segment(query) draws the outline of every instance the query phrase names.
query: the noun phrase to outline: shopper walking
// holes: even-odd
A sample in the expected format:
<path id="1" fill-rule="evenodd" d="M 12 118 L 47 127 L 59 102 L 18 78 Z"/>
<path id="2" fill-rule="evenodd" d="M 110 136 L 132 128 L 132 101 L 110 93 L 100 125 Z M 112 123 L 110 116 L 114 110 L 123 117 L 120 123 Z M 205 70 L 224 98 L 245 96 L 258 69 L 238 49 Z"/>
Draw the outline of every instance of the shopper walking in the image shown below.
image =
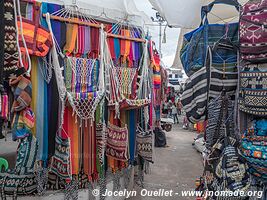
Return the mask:
<path id="1" fill-rule="evenodd" d="M 172 108 L 172 116 L 175 124 L 177 121 L 177 125 L 179 122 L 178 117 L 177 113 L 178 115 L 177 110 L 177 108 L 174 103 L 171 108 Z"/>

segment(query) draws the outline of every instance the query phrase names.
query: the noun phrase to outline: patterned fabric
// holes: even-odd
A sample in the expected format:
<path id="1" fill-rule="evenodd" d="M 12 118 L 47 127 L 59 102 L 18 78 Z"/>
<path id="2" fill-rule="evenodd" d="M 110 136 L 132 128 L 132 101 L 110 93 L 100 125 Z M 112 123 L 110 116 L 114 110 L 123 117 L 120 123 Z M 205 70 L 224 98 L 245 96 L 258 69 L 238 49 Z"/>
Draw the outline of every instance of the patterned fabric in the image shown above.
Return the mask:
<path id="1" fill-rule="evenodd" d="M 150 162 L 153 162 L 152 154 L 153 152 L 153 144 L 152 131 L 145 131 L 137 130 L 136 140 L 137 146 L 137 154 L 141 156 L 144 160 L 146 160 Z"/>
<path id="2" fill-rule="evenodd" d="M 151 62 L 153 69 L 153 81 L 154 87 L 152 88 L 156 89 L 160 89 L 161 83 L 161 76 L 160 72 L 161 74 L 160 60 L 160 56 L 155 50 L 154 52 L 155 48 L 155 45 L 153 41 L 151 39 L 149 42 L 149 50 Z"/>
<path id="3" fill-rule="evenodd" d="M 104 163 L 105 155 L 105 151 L 107 143 L 107 133 L 105 129 L 107 128 L 101 124 L 96 124 L 96 133 L 97 149 L 98 158 L 99 160 L 101 165 L 105 164 Z"/>
<path id="4" fill-rule="evenodd" d="M 34 168 L 34 164 L 35 164 L 38 147 L 38 144 L 36 138 L 33 136 L 31 135 L 21 140 L 18 147 L 18 151 L 16 163 L 15 168 L 16 172 L 17 172 L 20 174 L 26 174 L 30 172 L 33 172 Z"/>
<path id="5" fill-rule="evenodd" d="M 267 152 L 266 148 L 267 144 L 267 133 L 263 130 L 261 130 L 261 126 L 258 125 L 262 123 L 256 123 L 259 122 L 263 122 L 261 121 L 256 121 L 251 128 L 247 129 L 244 133 L 242 139 L 241 148 L 243 155 L 243 156 L 247 161 L 249 165 L 249 172 L 257 178 L 263 181 L 267 181 Z M 257 134 L 260 133 L 260 135 Z"/>
<path id="6" fill-rule="evenodd" d="M 38 165 L 36 172 L 37 187 L 38 195 L 41 196 L 45 193 L 47 185 L 48 177 L 48 169 L 46 168 L 44 168 Z"/>
<path id="7" fill-rule="evenodd" d="M 265 24 L 267 13 L 266 8 L 267 4 L 267 0 L 252 0 L 254 1 L 249 1 L 243 6 L 240 18 L 240 31 L 239 29 L 240 37 L 240 50 L 242 59 L 256 63 L 262 62 L 266 62 L 267 52 L 266 54 L 267 42 L 267 35 L 266 31 L 267 25 Z"/>
<path id="8" fill-rule="evenodd" d="M 267 72 L 260 71 L 257 65 L 250 65 L 245 67 L 244 68 L 240 73 L 240 80 L 239 101 L 238 99 L 239 105 L 239 109 L 244 112 L 255 115 L 263 116 L 267 116 L 267 109 L 266 111 L 267 105 Z"/>
<path id="9" fill-rule="evenodd" d="M 238 45 L 238 23 L 222 24 L 208 24 L 208 14 L 213 8 L 212 2 L 210 5 L 205 6 L 201 8 L 202 14 L 202 18 L 201 22 L 200 27 L 184 35 L 183 47 L 182 47 L 180 56 L 182 64 L 186 74 L 189 76 L 201 68 L 205 66 L 205 60 L 207 52 L 207 46 L 213 46 L 216 42 L 222 38 L 227 34 L 227 37 L 236 45 Z M 217 66 L 219 70 L 223 65 L 227 64 L 229 72 L 234 70 L 236 64 L 237 58 L 236 53 L 231 50 L 217 51 L 217 54 L 213 54 L 213 59 Z M 238 5 L 235 5 L 237 9 L 238 9 Z M 223 61 L 227 60 L 227 62 Z"/>
<path id="10" fill-rule="evenodd" d="M 121 128 L 111 124 L 109 124 L 107 128 L 108 133 L 107 138 L 107 146 L 106 155 L 111 157 L 117 160 L 126 161 L 127 161 L 129 157 L 128 152 L 128 131 L 127 127 Z"/>
<path id="11" fill-rule="evenodd" d="M 17 157 L 15 168 L 14 170 L 9 170 L 4 173 L 0 173 L 0 188 L 1 198 L 4 199 L 5 195 L 13 195 L 16 200 L 16 195 L 31 195 L 36 193 L 37 187 L 36 178 L 34 172 L 34 166 L 36 159 L 37 151 L 38 147 L 36 138 L 31 135 L 20 141 L 18 148 L 18 152 Z"/>
<path id="12" fill-rule="evenodd" d="M 75 57 L 67 57 L 66 66 L 67 74 L 66 87 L 69 92 L 82 93 L 94 92 L 97 91 L 97 87 L 99 78 L 99 69 L 100 65 L 98 60 L 96 59 L 77 58 Z"/>
<path id="13" fill-rule="evenodd" d="M 78 200 L 78 181 L 74 179 L 72 180 L 68 183 L 66 185 L 64 197 L 64 200 Z"/>
<path id="14" fill-rule="evenodd" d="M 19 76 L 16 80 L 11 83 L 12 87 L 14 87 L 15 88 L 14 93 L 14 101 L 12 107 L 12 112 L 17 111 L 15 112 L 20 111 L 24 109 L 30 105 L 32 98 L 32 85 L 30 80 L 22 76 Z"/>
<path id="15" fill-rule="evenodd" d="M 205 172 L 206 183 L 209 190 L 218 191 L 232 191 L 241 190 L 245 192 L 249 189 L 250 185 L 250 177 L 247 171 L 248 167 L 240 152 L 238 148 L 239 145 L 237 140 L 229 136 L 231 135 L 230 130 L 229 115 L 231 115 L 228 110 L 230 101 L 227 96 L 222 96 L 222 98 L 218 126 L 215 130 L 215 134 L 219 135 L 221 130 L 224 130 L 223 136 L 213 145 L 209 152 L 210 152 L 205 161 Z M 232 199 L 245 199 L 245 197 L 239 196 Z M 215 198 L 218 199 L 225 199 L 223 198 Z"/>
<path id="16" fill-rule="evenodd" d="M 52 172 L 61 178 L 66 180 L 70 180 L 71 179 L 70 168 L 70 154 L 69 156 L 70 150 L 70 143 L 68 138 L 65 139 L 58 135 L 56 137 L 56 141 L 55 154 L 52 158 L 51 162 L 50 171 Z"/>
<path id="17" fill-rule="evenodd" d="M 206 61 L 207 65 L 196 72 L 191 76 L 187 80 L 185 84 L 185 88 L 181 98 L 181 102 L 186 113 L 188 120 L 194 123 L 200 121 L 204 121 L 206 117 L 206 111 L 207 103 L 209 99 L 216 98 L 222 94 L 220 93 L 224 90 L 227 95 L 231 97 L 235 95 L 236 90 L 238 82 L 238 72 L 223 72 L 213 67 L 212 52 L 211 48 L 209 46 L 207 59 Z"/>
<path id="18" fill-rule="evenodd" d="M 8 78 L 10 74 L 11 73 L 18 68 L 18 53 L 16 37 L 17 39 L 17 33 L 15 24 L 14 7 L 13 0 L 5 0 L 4 5 L 5 14 L 4 15 L 5 32 L 4 51 L 4 69 L 3 73 L 5 78 Z"/>
<path id="19" fill-rule="evenodd" d="M 32 134 L 31 128 L 32 129 L 34 125 L 35 117 L 31 109 L 29 108 L 26 109 L 15 113 L 14 118 L 12 122 L 12 138 L 15 142 L 15 140 L 24 138 Z"/>
<path id="20" fill-rule="evenodd" d="M 23 36 L 25 39 L 26 44 L 29 54 L 32 55 L 36 56 L 43 57 L 47 55 L 52 45 L 52 40 L 49 31 L 32 21 L 23 18 L 22 24 L 23 32 Z M 22 52 L 26 52 L 26 48 L 24 46 L 21 35 L 19 35 L 19 39 L 20 49 Z M 18 21 L 18 26 L 19 30 L 18 30 L 20 33 L 20 21 Z"/>
<path id="21" fill-rule="evenodd" d="M 208 96 L 207 83 L 207 73 L 206 68 L 202 68 L 196 72 L 186 80 L 185 87 L 184 91 L 182 95 L 181 102 L 186 113 L 187 118 L 192 122 L 203 121 L 205 120 L 207 100 Z"/>
<path id="22" fill-rule="evenodd" d="M 207 149 L 211 149 L 214 144 L 219 140 L 223 138 L 225 134 L 225 130 L 223 125 L 223 121 L 222 106 L 223 98 L 224 97 L 220 96 L 219 97 L 215 99 L 211 99 L 209 103 L 208 104 L 207 113 L 208 111 L 208 118 L 206 130 L 205 135 L 206 141 L 205 145 Z M 233 102 L 229 99 L 228 98 L 229 103 L 228 104 L 228 113 L 232 113 L 229 116 L 229 121 L 230 135 L 232 138 L 236 138 L 235 133 L 233 111 L 234 113 L 234 102 Z"/>
<path id="23" fill-rule="evenodd" d="M 66 79 L 65 80 L 66 86 L 68 93 L 68 99 L 72 107 L 75 111 L 78 116 L 83 120 L 94 119 L 94 114 L 97 106 L 103 97 L 104 93 L 102 91 L 98 91 L 99 71 L 99 61 L 96 59 L 77 58 L 73 57 L 67 57 L 65 69 L 65 75 Z"/>
<path id="24" fill-rule="evenodd" d="M 37 189 L 37 185 L 35 175 L 34 173 L 27 174 L 23 175 L 19 175 L 14 173 L 10 173 L 6 172 L 8 173 L 1 173 L 0 176 L 0 188 L 1 196 L 0 194 L 1 199 L 5 199 L 5 195 L 14 195 L 15 198 L 16 196 L 17 195 L 31 195 L 35 194 Z"/>
<path id="25" fill-rule="evenodd" d="M 228 190 L 233 191 L 240 190 L 245 192 L 249 190 L 250 184 L 250 178 L 248 172 L 248 167 L 244 159 L 242 158 L 241 153 L 238 148 L 237 149 L 238 144 L 236 140 L 230 137 L 225 137 L 214 145 L 212 149 L 212 153 L 209 155 L 208 159 L 205 164 L 205 175 L 206 183 L 209 189 L 215 191 L 226 191 Z M 246 197 L 239 196 L 231 199 L 245 199 Z M 216 199 L 224 199 L 223 197 L 219 197 Z"/>

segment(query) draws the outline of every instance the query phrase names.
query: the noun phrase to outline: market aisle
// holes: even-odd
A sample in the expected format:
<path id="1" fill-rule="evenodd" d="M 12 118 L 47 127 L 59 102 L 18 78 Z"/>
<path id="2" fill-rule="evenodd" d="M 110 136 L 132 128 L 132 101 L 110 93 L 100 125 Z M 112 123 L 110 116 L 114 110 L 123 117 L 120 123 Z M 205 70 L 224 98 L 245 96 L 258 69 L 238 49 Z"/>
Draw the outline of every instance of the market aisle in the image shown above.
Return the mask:
<path id="1" fill-rule="evenodd" d="M 180 123 L 180 125 L 174 125 L 174 126 L 171 132 L 166 133 L 167 139 L 167 143 L 169 147 L 165 148 L 155 148 L 155 154 L 154 159 L 155 163 L 151 167 L 151 174 L 145 175 L 144 182 L 144 188 L 150 190 L 155 190 L 162 189 L 171 190 L 171 189 L 175 192 L 180 192 L 184 190 L 195 190 L 195 179 L 201 175 L 203 171 L 202 159 L 200 154 L 192 147 L 193 138 L 197 135 L 191 131 L 183 130 Z M 133 200 L 138 200 L 142 199 L 146 200 L 159 199 L 167 199 L 165 200 L 174 199 L 178 200 L 187 199 L 195 199 L 195 198 L 175 196 L 171 198 L 153 197 L 144 197 L 138 196 L 130 199 Z"/>

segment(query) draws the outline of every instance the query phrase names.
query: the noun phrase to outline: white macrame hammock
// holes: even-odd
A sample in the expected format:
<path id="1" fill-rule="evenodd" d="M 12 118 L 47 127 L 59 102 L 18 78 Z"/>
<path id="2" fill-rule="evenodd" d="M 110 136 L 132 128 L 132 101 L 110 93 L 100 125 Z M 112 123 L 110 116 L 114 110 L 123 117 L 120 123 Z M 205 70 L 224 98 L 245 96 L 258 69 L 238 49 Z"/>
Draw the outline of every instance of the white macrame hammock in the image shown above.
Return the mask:
<path id="1" fill-rule="evenodd" d="M 149 67 L 148 60 L 148 56 L 147 41 L 145 44 L 141 62 L 141 66 L 138 68 L 116 67 L 114 65 L 110 52 L 107 41 L 105 36 L 104 55 L 105 72 L 106 84 L 106 88 L 107 98 L 109 102 L 109 106 L 115 106 L 115 118 L 120 118 L 120 103 L 126 101 L 129 106 L 141 106 L 149 104 L 151 101 L 150 99 L 151 89 L 149 86 L 149 80 L 148 65 Z M 134 99 L 126 98 L 132 94 L 132 89 L 136 75 L 138 75 L 139 82 L 138 80 L 136 84 L 138 88 L 136 97 Z M 141 74 L 137 74 L 141 71 Z"/>
<path id="2" fill-rule="evenodd" d="M 82 88 L 82 86 L 90 86 L 95 85 L 93 87 L 93 91 L 86 91 L 83 93 L 76 92 L 74 87 L 71 91 L 67 91 L 67 96 L 70 104 L 78 117 L 82 120 L 86 121 L 89 119 L 94 121 L 95 117 L 95 112 L 99 104 L 103 98 L 105 94 L 104 84 L 104 80 L 103 49 L 103 36 L 104 38 L 103 26 L 100 31 L 100 58 L 99 75 L 99 79 L 98 83 L 94 84 L 95 79 L 92 81 L 92 77 L 96 68 L 96 64 L 97 64 L 95 59 L 78 58 L 72 57 L 67 57 L 67 62 L 71 67 L 74 79 L 73 80 L 76 84 L 80 84 Z M 77 122 L 77 117 L 76 120 Z"/>

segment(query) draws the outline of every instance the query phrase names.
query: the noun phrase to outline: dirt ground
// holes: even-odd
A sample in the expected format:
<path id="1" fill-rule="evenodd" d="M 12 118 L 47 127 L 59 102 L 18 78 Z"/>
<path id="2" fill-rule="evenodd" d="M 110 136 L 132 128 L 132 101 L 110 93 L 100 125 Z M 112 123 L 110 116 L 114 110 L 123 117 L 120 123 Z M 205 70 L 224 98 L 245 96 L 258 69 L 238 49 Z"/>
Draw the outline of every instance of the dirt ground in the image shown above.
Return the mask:
<path id="1" fill-rule="evenodd" d="M 192 145 L 193 139 L 197 134 L 190 131 L 182 129 L 182 125 L 178 124 L 173 127 L 172 131 L 166 133 L 167 139 L 168 148 L 155 148 L 155 154 L 154 159 L 155 163 L 151 167 L 151 174 L 145 175 L 144 182 L 144 188 L 151 190 L 156 190 L 161 189 L 170 190 L 172 189 L 175 193 L 179 193 L 184 190 L 195 190 L 195 179 L 200 176 L 203 172 L 202 158 L 201 154 L 194 149 Z M 147 200 L 158 199 L 165 200 L 174 199 L 178 200 L 189 199 L 196 199 L 192 197 L 183 197 L 175 195 L 172 197 L 145 197 L 137 196 L 130 199 L 135 200 Z"/>

